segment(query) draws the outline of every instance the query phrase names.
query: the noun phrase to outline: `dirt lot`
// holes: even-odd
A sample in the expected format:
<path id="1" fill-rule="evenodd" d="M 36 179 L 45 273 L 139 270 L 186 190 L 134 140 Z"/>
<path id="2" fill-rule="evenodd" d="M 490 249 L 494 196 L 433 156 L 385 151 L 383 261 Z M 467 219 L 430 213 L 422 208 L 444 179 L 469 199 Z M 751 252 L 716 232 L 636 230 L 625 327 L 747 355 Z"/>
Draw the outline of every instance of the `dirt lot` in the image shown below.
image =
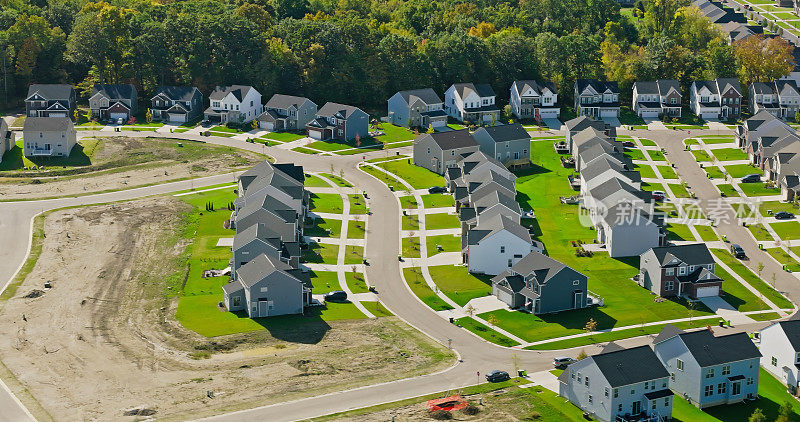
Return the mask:
<path id="1" fill-rule="evenodd" d="M 25 170 L 18 147 L 4 156 L 4 163 L 0 168 L 0 201 L 41 198 L 76 195 L 162 183 L 192 177 L 199 177 L 222 173 L 248 167 L 264 158 L 252 152 L 197 142 L 182 141 L 183 146 L 178 148 L 178 141 L 156 138 L 102 137 L 97 141 L 90 139 L 81 139 L 69 158 L 53 158 L 39 163 L 45 166 L 45 170 Z"/>
<path id="2" fill-rule="evenodd" d="M 249 407 L 434 371 L 450 365 L 453 358 L 440 347 L 393 317 L 312 324 L 278 330 L 208 339 L 182 328 L 174 319 L 176 298 L 166 286 L 166 275 L 175 274 L 186 245 L 179 234 L 188 205 L 164 196 L 120 204 L 64 210 L 51 213 L 44 222 L 45 239 L 39 261 L 13 298 L 0 306 L 0 359 L 55 421 L 109 420 L 140 420 L 143 416 L 124 416 L 126 410 L 137 408 L 160 419 L 183 419 Z M 208 359 L 194 359 L 198 351 L 213 351 Z M 53 283 L 50 289 L 43 288 L 45 280 Z"/>

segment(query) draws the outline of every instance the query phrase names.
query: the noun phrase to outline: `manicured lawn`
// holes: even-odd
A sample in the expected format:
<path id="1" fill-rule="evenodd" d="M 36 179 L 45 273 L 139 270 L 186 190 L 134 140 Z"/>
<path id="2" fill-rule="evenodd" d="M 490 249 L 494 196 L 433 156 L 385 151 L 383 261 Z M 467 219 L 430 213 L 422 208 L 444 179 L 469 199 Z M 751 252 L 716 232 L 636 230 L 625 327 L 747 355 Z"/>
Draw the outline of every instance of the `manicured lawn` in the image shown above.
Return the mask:
<path id="1" fill-rule="evenodd" d="M 751 314 L 747 315 L 748 317 L 757 321 L 769 321 L 774 320 L 780 318 L 780 314 L 776 312 L 765 312 L 767 313 Z"/>
<path id="2" fill-rule="evenodd" d="M 795 272 L 800 272 L 800 264 L 796 261 L 785 251 L 779 247 L 777 248 L 767 248 L 766 252 L 774 258 L 780 263 L 785 266 L 788 271 Z"/>
<path id="3" fill-rule="evenodd" d="M 770 233 L 766 230 L 762 224 L 752 224 L 748 225 L 748 229 L 753 235 L 757 241 L 773 241 L 774 239 Z"/>
<path id="4" fill-rule="evenodd" d="M 346 283 L 348 287 L 352 293 L 365 293 L 369 292 L 363 273 L 353 272 L 345 272 Z"/>
<path id="5" fill-rule="evenodd" d="M 642 182 L 641 186 L 643 191 L 653 191 L 657 190 L 661 191 L 665 191 L 664 185 L 658 182 Z"/>
<path id="6" fill-rule="evenodd" d="M 756 167 L 752 166 L 748 164 L 736 164 L 732 165 L 724 166 L 726 172 L 732 177 L 737 179 L 745 176 L 751 174 L 759 174 L 763 172 Z"/>
<path id="7" fill-rule="evenodd" d="M 329 219 L 320 218 L 306 220 L 306 225 L 304 229 L 304 236 L 323 237 L 339 237 L 341 234 L 341 227 L 342 223 L 341 220 L 333 219 L 329 218 Z"/>
<path id="8" fill-rule="evenodd" d="M 414 294 L 428 306 L 435 311 L 448 310 L 453 309 L 453 307 L 436 295 L 430 288 L 425 281 L 419 267 L 409 267 L 403 269 L 403 274 L 406 282 Z"/>
<path id="9" fill-rule="evenodd" d="M 716 187 L 720 192 L 722 196 L 727 197 L 740 197 L 739 193 L 735 190 L 731 184 L 719 184 L 714 186 L 716 186 Z"/>
<path id="10" fill-rule="evenodd" d="M 338 280 L 337 273 L 333 271 L 310 271 L 309 273 L 313 288 L 313 294 L 324 294 L 334 290 L 342 290 Z"/>
<path id="11" fill-rule="evenodd" d="M 425 208 L 455 207 L 454 199 L 452 195 L 448 194 L 426 194 L 422 196 L 423 204 Z"/>
<path id="12" fill-rule="evenodd" d="M 402 230 L 419 230 L 419 221 L 417 215 L 404 215 L 401 220 L 402 222 Z"/>
<path id="13" fill-rule="evenodd" d="M 788 202 L 774 201 L 764 201 L 759 203 L 759 211 L 761 215 L 766 217 L 770 215 L 768 211 L 772 211 L 773 214 L 782 211 L 790 212 L 794 214 L 798 214 L 798 208 L 796 204 Z"/>
<path id="14" fill-rule="evenodd" d="M 698 162 L 706 162 L 711 161 L 711 158 L 707 152 L 703 150 L 693 150 L 692 153 L 695 157 Z"/>
<path id="15" fill-rule="evenodd" d="M 402 238 L 402 250 L 401 255 L 405 258 L 418 258 L 421 256 L 420 247 L 420 241 L 419 237 L 415 236 L 413 237 L 406 237 Z"/>
<path id="16" fill-rule="evenodd" d="M 309 246 L 307 250 L 304 251 L 302 257 L 305 262 L 312 263 L 336 264 L 338 256 L 338 245 L 333 244 L 329 244 L 309 242 Z"/>
<path id="17" fill-rule="evenodd" d="M 215 132 L 231 133 L 235 134 L 239 133 L 243 133 L 240 129 L 230 128 L 226 126 L 214 126 L 209 129 L 210 131 Z"/>
<path id="18" fill-rule="evenodd" d="M 691 196 L 686 188 L 683 184 L 678 184 L 670 183 L 668 185 L 674 196 L 678 198 L 690 198 Z"/>
<path id="19" fill-rule="evenodd" d="M 694 145 L 698 145 L 699 143 L 699 141 L 695 138 L 688 138 L 683 140 L 683 142 L 685 146 Z"/>
<path id="20" fill-rule="evenodd" d="M 399 187 L 403 186 L 393 177 L 380 170 L 369 165 L 363 165 L 358 168 L 368 174 L 373 176 L 384 183 L 393 191 L 395 187 Z"/>
<path id="21" fill-rule="evenodd" d="M 639 172 L 641 177 L 644 178 L 656 178 L 656 177 L 655 173 L 651 165 L 645 164 L 635 164 L 633 169 Z"/>
<path id="22" fill-rule="evenodd" d="M 765 184 L 761 183 L 740 183 L 739 186 L 746 196 L 750 197 L 757 196 L 780 195 L 780 190 L 776 188 L 768 188 Z"/>
<path id="23" fill-rule="evenodd" d="M 485 340 L 498 345 L 508 347 L 519 345 L 519 343 L 505 336 L 470 317 L 464 317 L 456 320 L 456 323 L 460 326 L 472 332 Z"/>
<path id="24" fill-rule="evenodd" d="M 759 298 L 721 267 L 717 266 L 713 272 L 723 280 L 721 297 L 732 306 L 740 312 L 766 310 L 770 308 Z"/>
<path id="25" fill-rule="evenodd" d="M 350 203 L 350 207 L 349 212 L 351 214 L 366 214 L 368 210 L 366 200 L 362 194 L 351 194 L 348 195 Z"/>
<path id="26" fill-rule="evenodd" d="M 706 144 L 715 144 L 730 143 L 734 143 L 734 138 L 729 136 L 718 136 L 720 137 L 712 136 L 707 136 L 700 139 Z"/>
<path id="27" fill-rule="evenodd" d="M 638 149 L 632 148 L 628 148 L 625 152 L 624 154 L 629 157 L 633 160 L 644 161 L 646 160 L 646 158 L 643 151 Z"/>
<path id="28" fill-rule="evenodd" d="M 353 220 L 349 220 L 348 225 L 347 237 L 351 239 L 362 239 L 365 237 L 366 223 L 365 221 Z"/>
<path id="29" fill-rule="evenodd" d="M 725 250 L 717 249 L 710 249 L 717 259 L 721 260 L 749 284 L 760 292 L 760 294 L 771 301 L 777 306 L 783 309 L 788 309 L 793 307 L 791 302 L 765 282 L 765 281 Z"/>
<path id="30" fill-rule="evenodd" d="M 346 180 L 341 177 L 340 176 L 328 173 L 321 173 L 323 174 L 321 175 L 335 183 L 337 186 L 344 187 L 352 187 L 353 185 Z"/>
<path id="31" fill-rule="evenodd" d="M 303 134 L 298 134 L 287 132 L 272 132 L 262 136 L 262 138 L 269 139 L 281 142 L 289 142 L 304 138 L 307 135 Z"/>
<path id="32" fill-rule="evenodd" d="M 721 170 L 715 165 L 708 165 L 703 168 L 705 171 L 709 179 L 721 179 L 725 178 L 725 175 L 722 170 Z"/>
<path id="33" fill-rule="evenodd" d="M 306 145 L 307 148 L 323 151 L 329 152 L 352 148 L 352 146 L 342 143 L 335 142 L 331 141 L 316 141 Z"/>
<path id="34" fill-rule="evenodd" d="M 457 252 L 461 250 L 461 236 L 457 235 L 438 235 L 436 236 L 430 236 L 426 238 L 427 250 L 427 256 L 429 257 L 441 252 Z M 439 250 L 438 246 L 442 246 L 442 250 Z"/>
<path id="35" fill-rule="evenodd" d="M 671 223 L 667 223 L 667 240 L 696 240 L 692 234 L 687 225 L 683 224 Z"/>
<path id="36" fill-rule="evenodd" d="M 684 211 L 688 218 L 693 219 L 705 219 L 705 215 L 702 209 L 698 203 L 687 203 L 682 206 Z"/>
<path id="37" fill-rule="evenodd" d="M 318 177 L 314 175 L 305 175 L 304 186 L 307 187 L 330 187 L 330 184 Z"/>
<path id="38" fill-rule="evenodd" d="M 375 316 L 378 317 L 392 316 L 393 314 L 386 308 L 385 308 L 381 302 L 365 301 L 361 301 L 361 305 L 363 306 L 371 313 Z"/>
<path id="39" fill-rule="evenodd" d="M 657 146 L 657 144 L 653 141 L 649 139 L 641 138 L 639 140 L 643 146 Z"/>
<path id="40" fill-rule="evenodd" d="M 445 229 L 456 228 L 460 227 L 460 222 L 458 218 L 455 214 L 441 213 L 434 214 L 425 214 L 425 224 L 426 230 L 432 230 Z"/>
<path id="41" fill-rule="evenodd" d="M 667 161 L 666 158 L 663 153 L 659 150 L 648 150 L 647 153 L 650 156 L 651 160 L 658 162 L 663 161 Z"/>
<path id="42" fill-rule="evenodd" d="M 328 213 L 339 214 L 343 212 L 343 202 L 341 197 L 339 194 L 319 193 L 311 193 L 310 204 L 309 208 L 312 212 L 319 213 Z"/>
<path id="43" fill-rule="evenodd" d="M 435 186 L 444 186 L 445 184 L 443 177 L 426 169 L 411 164 L 411 159 L 406 160 L 402 160 L 386 162 L 377 165 L 391 172 L 404 180 L 416 189 L 426 189 Z"/>
<path id="44" fill-rule="evenodd" d="M 429 267 L 429 271 L 434 282 L 444 294 L 459 305 L 464 306 L 473 298 L 482 297 L 491 294 L 491 284 L 488 276 L 484 276 L 478 277 L 469 273 L 467 269 L 462 266 L 446 265 Z"/>
<path id="45" fill-rule="evenodd" d="M 376 141 L 386 144 L 389 143 L 413 140 L 415 136 L 413 131 L 406 128 L 388 123 L 380 123 L 377 127 L 385 133 L 375 138 Z"/>
<path id="46" fill-rule="evenodd" d="M 351 245 L 347 245 L 345 249 L 344 264 L 359 264 L 363 263 L 364 248 L 361 246 Z"/>
<path id="47" fill-rule="evenodd" d="M 312 155 L 321 153 L 318 151 L 303 147 L 296 147 L 291 149 L 293 151 L 297 152 Z"/>
<path id="48" fill-rule="evenodd" d="M 410 209 L 417 208 L 418 206 L 417 202 L 414 196 L 400 196 L 399 199 L 401 207 L 401 208 L 406 209 Z"/>
<path id="49" fill-rule="evenodd" d="M 669 166 L 665 166 L 661 165 L 662 166 L 657 166 L 659 171 L 660 172 L 662 177 L 666 179 L 678 179 L 678 175 L 677 174 L 673 168 Z"/>
<path id="50" fill-rule="evenodd" d="M 702 240 L 707 242 L 720 240 L 718 236 L 714 230 L 711 226 L 701 225 L 695 225 L 694 227 L 700 236 Z"/>
<path id="51" fill-rule="evenodd" d="M 800 222 L 796 221 L 788 221 L 786 222 L 780 222 L 770 223 L 771 227 L 782 240 L 791 240 L 800 239 Z"/>

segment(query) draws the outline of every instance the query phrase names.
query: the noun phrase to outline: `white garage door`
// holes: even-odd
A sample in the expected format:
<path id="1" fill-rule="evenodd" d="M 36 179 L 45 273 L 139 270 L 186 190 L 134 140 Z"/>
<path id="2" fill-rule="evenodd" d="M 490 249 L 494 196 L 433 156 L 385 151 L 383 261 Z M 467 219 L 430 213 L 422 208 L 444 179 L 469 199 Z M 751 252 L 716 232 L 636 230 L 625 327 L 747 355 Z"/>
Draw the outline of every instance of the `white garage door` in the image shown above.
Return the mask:
<path id="1" fill-rule="evenodd" d="M 701 117 L 704 119 L 715 119 L 719 117 L 719 116 L 717 113 L 713 112 L 705 112 L 707 113 L 702 113 Z"/>
<path id="2" fill-rule="evenodd" d="M 431 122 L 431 125 L 434 127 L 441 127 L 446 126 L 446 120 L 442 119 L 444 120 L 436 120 Z"/>
<path id="3" fill-rule="evenodd" d="M 718 286 L 714 286 L 712 287 L 705 287 L 699 288 L 698 287 L 696 296 L 699 298 L 701 297 L 705 297 L 718 296 L 719 294 L 719 288 Z"/>
<path id="4" fill-rule="evenodd" d="M 558 110 L 540 110 L 539 114 L 541 118 L 557 118 L 558 116 Z"/>
<path id="5" fill-rule="evenodd" d="M 603 117 L 616 117 L 618 116 L 618 112 L 615 110 L 602 110 L 600 116 Z"/>
<path id="6" fill-rule="evenodd" d="M 169 114 L 169 119 L 171 122 L 175 122 L 182 123 L 186 122 L 186 115 L 182 114 Z"/>
<path id="7" fill-rule="evenodd" d="M 512 296 L 511 294 L 500 289 L 495 288 L 494 291 L 495 295 L 497 296 L 499 300 L 507 304 L 511 305 L 512 303 Z"/>
<path id="8" fill-rule="evenodd" d="M 67 117 L 67 116 L 66 112 L 62 113 L 50 113 L 49 116 L 52 117 Z"/>
<path id="9" fill-rule="evenodd" d="M 260 125 L 261 129 L 272 130 L 274 129 L 274 123 L 272 122 L 261 122 Z"/>
<path id="10" fill-rule="evenodd" d="M 311 130 L 309 132 L 309 137 L 316 140 L 321 140 L 322 138 L 322 133 L 321 131 Z"/>
<path id="11" fill-rule="evenodd" d="M 658 110 L 641 110 L 641 117 L 645 118 L 658 118 L 659 112 Z"/>
<path id="12" fill-rule="evenodd" d="M 111 113 L 110 116 L 110 118 L 115 120 L 118 119 L 122 118 L 123 119 L 127 119 L 127 114 L 125 113 Z"/>

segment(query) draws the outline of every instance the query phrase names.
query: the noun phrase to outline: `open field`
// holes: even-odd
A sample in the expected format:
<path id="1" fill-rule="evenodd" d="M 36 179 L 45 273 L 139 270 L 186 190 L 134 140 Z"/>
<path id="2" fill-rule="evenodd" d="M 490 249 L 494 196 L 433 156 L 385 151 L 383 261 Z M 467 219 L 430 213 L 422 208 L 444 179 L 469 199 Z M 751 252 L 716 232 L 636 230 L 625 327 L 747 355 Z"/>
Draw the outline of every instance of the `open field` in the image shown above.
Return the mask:
<path id="1" fill-rule="evenodd" d="M 188 203 L 164 196 L 125 203 L 57 211 L 45 218 L 43 248 L 29 275 L 12 298 L 0 302 L 0 335 L 11 341 L 0 342 L 0 356 L 6 366 L 54 420 L 122 420 L 124 409 L 139 406 L 154 410 L 158 419 L 185 419 L 303 397 L 425 373 L 447 366 L 452 358 L 449 352 L 393 317 L 372 319 L 340 320 L 325 317 L 325 312 L 342 317 L 352 314 L 345 307 L 299 316 L 251 321 L 253 331 L 209 339 L 184 327 L 180 322 L 195 323 L 204 328 L 234 324 L 240 317 L 217 309 L 216 302 L 222 299 L 221 280 L 204 281 L 217 286 L 212 294 L 200 293 L 205 290 L 200 281 L 188 276 L 204 269 L 188 265 L 197 259 L 195 245 L 209 255 L 207 263 L 213 263 L 216 252 L 200 241 L 224 229 L 214 221 L 201 221 Z M 176 320 L 182 298 L 210 300 L 190 302 L 184 309 L 203 314 Z M 40 288 L 46 279 L 54 285 L 37 297 L 23 297 Z M 217 392 L 214 401 L 207 400 L 206 391 Z M 198 195 L 200 205 L 211 198 Z M 45 311 L 29 312 L 34 307 Z"/>

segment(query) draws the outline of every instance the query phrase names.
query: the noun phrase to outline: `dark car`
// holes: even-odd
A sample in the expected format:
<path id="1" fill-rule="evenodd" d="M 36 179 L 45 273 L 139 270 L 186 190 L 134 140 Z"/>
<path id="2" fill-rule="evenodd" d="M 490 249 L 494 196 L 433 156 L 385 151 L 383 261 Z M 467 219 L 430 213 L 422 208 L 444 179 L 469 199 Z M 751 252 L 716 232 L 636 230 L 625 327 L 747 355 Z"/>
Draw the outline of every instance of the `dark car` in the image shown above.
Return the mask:
<path id="1" fill-rule="evenodd" d="M 795 217 L 794 214 L 786 211 L 781 211 L 774 214 L 774 218 L 782 220 L 788 219 L 792 219 Z"/>
<path id="2" fill-rule="evenodd" d="M 744 183 L 755 183 L 760 181 L 761 177 L 761 175 L 757 174 L 749 174 L 741 178 L 741 182 Z"/>
<path id="3" fill-rule="evenodd" d="M 653 200 L 658 201 L 663 201 L 665 198 L 665 192 L 663 191 L 652 191 L 652 196 Z"/>
<path id="4" fill-rule="evenodd" d="M 509 380 L 510 378 L 509 374 L 507 372 L 498 370 L 494 370 L 486 374 L 486 378 L 488 382 L 500 382 Z"/>
<path id="5" fill-rule="evenodd" d="M 342 302 L 347 300 L 347 293 L 343 291 L 339 290 L 335 291 L 332 291 L 328 293 L 324 296 L 325 301 L 338 302 Z"/>
<path id="6" fill-rule="evenodd" d="M 444 193 L 448 190 L 444 187 L 440 186 L 434 186 L 430 188 L 429 187 L 428 192 L 432 194 L 437 193 Z"/>
<path id="7" fill-rule="evenodd" d="M 740 259 L 746 258 L 746 256 L 745 252 L 741 246 L 737 244 L 733 244 L 730 248 L 732 255 L 737 258 Z"/>

